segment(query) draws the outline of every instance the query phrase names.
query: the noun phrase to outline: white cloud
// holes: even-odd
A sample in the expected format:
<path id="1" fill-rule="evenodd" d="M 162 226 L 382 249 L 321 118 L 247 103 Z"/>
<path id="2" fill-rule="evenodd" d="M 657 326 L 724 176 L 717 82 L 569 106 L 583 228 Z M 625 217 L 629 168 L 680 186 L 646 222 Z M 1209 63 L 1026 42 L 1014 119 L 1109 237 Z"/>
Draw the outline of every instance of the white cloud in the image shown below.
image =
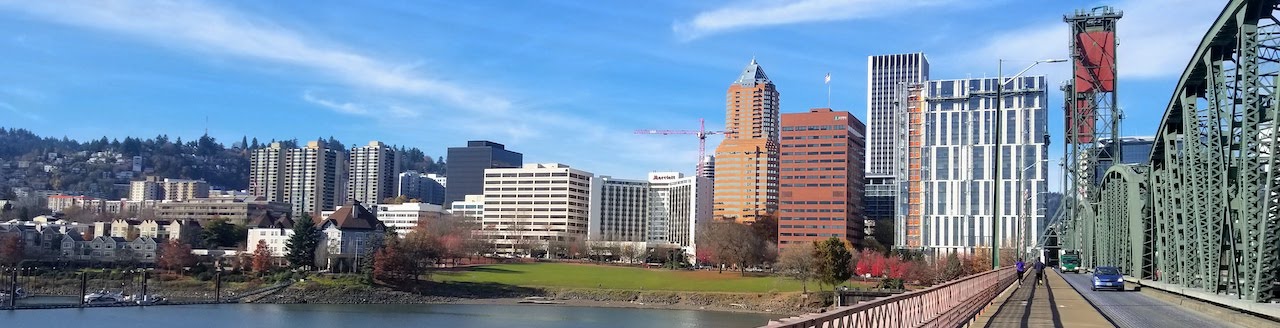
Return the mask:
<path id="1" fill-rule="evenodd" d="M 356 115 L 367 115 L 371 114 L 366 106 L 349 102 L 344 102 L 321 98 L 315 95 L 310 91 L 303 92 L 303 99 L 308 102 L 314 104 L 336 111 L 340 113 Z"/>
<path id="2" fill-rule="evenodd" d="M 950 0 L 802 0 L 800 1 L 757 1 L 746 4 L 733 5 L 700 13 L 690 20 L 673 24 L 672 29 L 682 39 L 689 40 L 712 34 L 740 29 L 810 22 L 847 20 L 889 16 L 911 9 L 954 3 L 959 1 Z"/>
<path id="3" fill-rule="evenodd" d="M 1134 78 L 1141 79 L 1171 77 L 1181 73 L 1212 21 L 1224 5 L 1213 1 L 1189 0 L 1131 0 L 1114 5 L 1115 9 L 1123 11 L 1124 15 L 1118 22 L 1117 35 L 1119 41 L 1117 70 L 1121 78 Z M 987 67 L 998 58 L 1014 59 L 1015 66 L 1024 66 L 1033 60 L 1046 59 L 1069 58 L 1066 42 L 1069 37 L 1067 24 L 1056 19 L 994 36 L 982 42 L 971 51 L 966 52 L 952 58 L 956 64 L 981 63 L 982 67 Z M 1038 68 L 1054 79 L 1071 78 L 1069 64 L 1057 64 L 1050 67 Z M 1015 70 L 1021 67 L 1010 67 Z"/>
<path id="4" fill-rule="evenodd" d="M 33 121 L 40 121 L 41 117 L 33 113 L 23 111 L 12 105 L 8 103 L 4 102 L 0 102 L 0 108 L 7 110 L 15 115 L 23 117 Z"/>
<path id="5" fill-rule="evenodd" d="M 0 1 L 0 10 L 5 8 L 57 23 L 107 31 L 139 38 L 143 41 L 165 46 L 187 48 L 211 54 L 235 56 L 296 66 L 335 78 L 351 86 L 386 92 L 425 97 L 475 111 L 506 111 L 510 106 L 510 101 L 476 91 L 474 86 L 460 85 L 413 73 L 419 64 L 395 64 L 346 49 L 342 46 L 311 38 L 266 20 L 196 1 L 144 1 L 122 0 L 96 1 Z"/>

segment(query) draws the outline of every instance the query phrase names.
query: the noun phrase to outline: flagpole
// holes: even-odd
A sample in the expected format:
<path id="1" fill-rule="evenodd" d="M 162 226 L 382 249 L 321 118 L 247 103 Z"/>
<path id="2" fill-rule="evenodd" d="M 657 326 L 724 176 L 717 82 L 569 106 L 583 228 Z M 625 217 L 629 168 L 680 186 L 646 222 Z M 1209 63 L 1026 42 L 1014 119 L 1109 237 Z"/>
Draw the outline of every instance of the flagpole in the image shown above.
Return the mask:
<path id="1" fill-rule="evenodd" d="M 830 75 L 828 72 L 824 80 L 824 82 L 828 88 L 828 104 L 827 108 L 831 108 L 831 92 L 830 79 Z"/>

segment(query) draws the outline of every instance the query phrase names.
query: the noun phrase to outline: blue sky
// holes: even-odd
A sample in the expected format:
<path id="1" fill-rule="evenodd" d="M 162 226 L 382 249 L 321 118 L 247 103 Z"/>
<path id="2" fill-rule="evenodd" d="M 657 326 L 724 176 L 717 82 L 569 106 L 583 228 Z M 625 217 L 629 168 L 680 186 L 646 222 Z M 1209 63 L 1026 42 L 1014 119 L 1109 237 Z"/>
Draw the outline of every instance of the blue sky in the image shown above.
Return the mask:
<path id="1" fill-rule="evenodd" d="M 191 139 L 206 131 L 227 144 L 245 135 L 263 140 L 335 136 L 351 145 L 376 140 L 419 148 L 436 157 L 470 139 L 489 139 L 524 153 L 527 162 L 561 162 L 599 174 L 636 178 L 655 170 L 692 171 L 698 146 L 694 137 L 632 135 L 634 129 L 696 129 L 700 117 L 712 128 L 723 127 L 725 90 L 754 55 L 779 88 L 783 112 L 798 112 L 827 104 L 823 75 L 832 73 L 832 106 L 865 118 L 866 56 L 875 54 L 926 52 L 935 79 L 995 76 L 997 58 L 1006 58 L 1010 73 L 1038 59 L 1067 58 L 1067 33 L 1062 14 L 1106 3 L 1125 12 L 1119 26 L 1121 106 L 1126 114 L 1125 135 L 1152 135 L 1179 74 L 1223 2 L 1202 0 L 1042 1 L 865 0 L 647 1 L 619 2 L 553 1 L 56 1 L 0 1 L 0 126 L 29 128 L 39 134 L 77 138 L 171 135 Z M 1067 64 L 1034 68 L 1029 74 L 1044 74 L 1055 84 L 1070 77 Z M 1062 132 L 1061 93 L 1054 91 L 1050 98 L 1051 133 Z M 1061 139 L 1057 135 L 1050 156 L 1061 156 Z"/>

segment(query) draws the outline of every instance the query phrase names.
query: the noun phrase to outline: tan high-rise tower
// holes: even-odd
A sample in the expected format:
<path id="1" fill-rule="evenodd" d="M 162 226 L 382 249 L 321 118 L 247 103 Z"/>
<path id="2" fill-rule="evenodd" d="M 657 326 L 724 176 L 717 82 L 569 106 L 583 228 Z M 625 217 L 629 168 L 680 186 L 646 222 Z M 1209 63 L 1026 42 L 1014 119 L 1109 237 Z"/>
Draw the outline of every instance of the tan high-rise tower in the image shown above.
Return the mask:
<path id="1" fill-rule="evenodd" d="M 713 215 L 716 219 L 750 223 L 767 216 L 776 218 L 778 207 L 779 133 L 779 94 L 761 67 L 752 59 L 740 76 L 728 89 L 726 104 L 726 132 L 724 141 L 716 148 L 716 174 L 714 180 L 714 196 Z"/>

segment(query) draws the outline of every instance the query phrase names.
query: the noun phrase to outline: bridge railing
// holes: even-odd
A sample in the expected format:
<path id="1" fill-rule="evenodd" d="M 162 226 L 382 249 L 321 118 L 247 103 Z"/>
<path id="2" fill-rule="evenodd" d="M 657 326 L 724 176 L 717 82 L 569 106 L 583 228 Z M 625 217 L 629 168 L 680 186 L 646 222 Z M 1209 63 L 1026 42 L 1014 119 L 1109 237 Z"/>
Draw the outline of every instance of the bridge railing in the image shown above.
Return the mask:
<path id="1" fill-rule="evenodd" d="M 973 319 L 977 313 L 1015 280 L 1016 274 L 1012 266 L 973 275 L 925 289 L 876 299 L 845 307 L 838 307 L 829 312 L 814 313 L 771 321 L 764 328 L 823 328 L 846 327 L 854 328 L 895 327 L 957 327 Z"/>

